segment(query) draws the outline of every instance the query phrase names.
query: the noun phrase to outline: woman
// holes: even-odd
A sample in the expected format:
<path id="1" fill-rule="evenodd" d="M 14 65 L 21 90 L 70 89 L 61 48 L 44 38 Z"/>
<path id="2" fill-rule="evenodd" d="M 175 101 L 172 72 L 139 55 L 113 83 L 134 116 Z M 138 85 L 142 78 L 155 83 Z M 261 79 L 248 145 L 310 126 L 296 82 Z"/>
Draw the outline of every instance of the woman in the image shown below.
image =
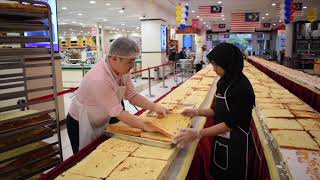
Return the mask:
<path id="1" fill-rule="evenodd" d="M 176 138 L 177 147 L 185 147 L 186 144 L 196 139 L 206 136 L 214 136 L 213 151 L 213 155 L 210 168 L 212 176 L 215 180 L 228 179 L 247 179 L 247 171 L 249 144 L 250 124 L 252 117 L 252 110 L 255 103 L 255 97 L 252 86 L 247 78 L 242 72 L 244 63 L 241 51 L 234 45 L 227 43 L 221 43 L 214 48 L 207 56 L 215 71 L 220 77 L 221 77 L 217 84 L 217 88 L 213 104 L 212 109 L 187 109 L 182 112 L 183 115 L 191 117 L 198 116 L 214 117 L 216 124 L 213 126 L 199 130 L 191 128 L 183 129 Z"/>

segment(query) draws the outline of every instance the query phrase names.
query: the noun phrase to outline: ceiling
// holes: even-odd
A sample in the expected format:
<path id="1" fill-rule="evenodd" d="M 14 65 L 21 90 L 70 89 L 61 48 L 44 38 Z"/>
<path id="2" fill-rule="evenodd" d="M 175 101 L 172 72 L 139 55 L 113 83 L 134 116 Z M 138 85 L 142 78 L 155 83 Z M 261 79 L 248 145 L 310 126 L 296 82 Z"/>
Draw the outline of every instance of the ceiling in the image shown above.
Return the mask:
<path id="1" fill-rule="evenodd" d="M 97 22 L 105 29 L 109 30 L 114 33 L 118 31 L 133 32 L 139 32 L 140 22 L 140 18 L 160 18 L 166 20 L 168 25 L 175 26 L 175 6 L 182 2 L 187 2 L 190 7 L 188 21 L 188 25 L 191 25 L 191 19 L 197 18 L 197 7 L 200 5 L 223 5 L 223 11 L 224 17 L 210 20 L 203 19 L 200 23 L 206 24 L 208 29 L 210 29 L 212 23 L 226 23 L 228 28 L 229 21 L 231 12 L 237 12 L 241 11 L 250 12 L 261 12 L 261 21 L 264 22 L 278 23 L 279 19 L 276 15 L 275 7 L 272 4 L 280 1 L 278 0 L 200 0 L 188 0 L 184 1 L 178 0 L 97 0 L 93 1 L 89 0 L 57 0 L 57 5 L 59 29 L 60 35 L 73 33 L 74 34 L 88 34 L 93 26 L 97 26 Z M 320 8 L 320 0 L 300 0 L 307 8 L 303 10 L 305 15 L 308 7 L 316 7 Z M 123 13 L 118 12 L 123 9 Z M 305 17 L 301 17 L 300 19 L 305 19 Z"/>

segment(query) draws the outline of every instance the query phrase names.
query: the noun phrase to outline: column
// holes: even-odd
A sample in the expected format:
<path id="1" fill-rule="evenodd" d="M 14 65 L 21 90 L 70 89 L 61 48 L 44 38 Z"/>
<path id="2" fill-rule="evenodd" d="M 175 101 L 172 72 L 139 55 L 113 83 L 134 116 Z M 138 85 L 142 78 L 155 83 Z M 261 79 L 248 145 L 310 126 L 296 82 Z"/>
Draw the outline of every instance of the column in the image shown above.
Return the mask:
<path id="1" fill-rule="evenodd" d="M 97 55 L 97 61 L 100 61 L 102 57 L 101 54 L 102 53 L 101 46 L 101 31 L 100 26 L 101 26 L 99 22 L 96 24 L 97 33 L 96 35 L 96 39 Z"/>
<path id="2" fill-rule="evenodd" d="M 294 28 L 293 23 L 291 23 L 286 25 L 285 36 L 285 57 L 292 57 L 293 47 L 293 30 Z"/>
<path id="3" fill-rule="evenodd" d="M 141 57 L 142 69 L 146 68 L 160 65 L 166 62 L 166 44 L 163 47 L 161 39 L 166 38 L 166 34 L 161 33 L 164 27 L 165 29 L 166 27 L 166 23 L 164 20 L 160 19 L 142 19 L 141 22 Z M 142 74 L 142 78 L 148 78 L 148 73 L 149 72 L 145 71 Z M 155 77 L 154 76 L 154 72 L 155 71 L 151 70 L 151 78 Z M 162 77 L 163 72 L 161 67 L 160 71 L 160 77 Z M 164 39 L 165 41 L 166 42 L 166 39 Z"/>

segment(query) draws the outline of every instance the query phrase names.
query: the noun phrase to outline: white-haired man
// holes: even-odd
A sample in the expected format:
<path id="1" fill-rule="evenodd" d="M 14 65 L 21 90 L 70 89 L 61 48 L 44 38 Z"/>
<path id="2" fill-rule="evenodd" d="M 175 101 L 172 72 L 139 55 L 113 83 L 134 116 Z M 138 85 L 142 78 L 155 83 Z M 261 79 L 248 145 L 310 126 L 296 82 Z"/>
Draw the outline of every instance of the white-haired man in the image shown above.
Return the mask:
<path id="1" fill-rule="evenodd" d="M 146 131 L 154 131 L 136 116 L 131 114 L 123 109 L 121 102 L 124 99 L 129 100 L 130 103 L 155 112 L 164 115 L 169 111 L 167 109 L 148 100 L 142 96 L 135 90 L 131 80 L 129 72 L 133 67 L 136 59 L 140 52 L 138 45 L 133 40 L 123 37 L 115 40 L 110 47 L 109 54 L 92 69 L 86 75 L 82 81 L 80 86 L 76 93 L 76 95 L 71 104 L 67 118 L 67 127 L 68 133 L 72 147 L 74 153 L 88 144 L 103 134 L 106 125 L 109 121 L 111 117 L 115 117 L 119 120 L 133 127 L 142 129 Z"/>

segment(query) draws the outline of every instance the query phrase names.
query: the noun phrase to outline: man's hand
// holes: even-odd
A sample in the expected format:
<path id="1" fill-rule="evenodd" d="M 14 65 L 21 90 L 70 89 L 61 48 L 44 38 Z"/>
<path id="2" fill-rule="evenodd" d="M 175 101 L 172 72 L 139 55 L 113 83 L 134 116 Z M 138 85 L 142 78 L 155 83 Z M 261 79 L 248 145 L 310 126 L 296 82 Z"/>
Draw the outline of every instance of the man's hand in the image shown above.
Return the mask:
<path id="1" fill-rule="evenodd" d="M 185 109 L 181 114 L 185 116 L 190 117 L 199 116 L 199 112 L 198 109 L 194 108 L 187 108 L 189 109 Z"/>
<path id="2" fill-rule="evenodd" d="M 165 116 L 169 113 L 171 112 L 166 108 L 160 105 L 155 104 L 153 108 L 152 107 L 152 111 L 156 112 L 160 117 L 164 117 Z"/>

